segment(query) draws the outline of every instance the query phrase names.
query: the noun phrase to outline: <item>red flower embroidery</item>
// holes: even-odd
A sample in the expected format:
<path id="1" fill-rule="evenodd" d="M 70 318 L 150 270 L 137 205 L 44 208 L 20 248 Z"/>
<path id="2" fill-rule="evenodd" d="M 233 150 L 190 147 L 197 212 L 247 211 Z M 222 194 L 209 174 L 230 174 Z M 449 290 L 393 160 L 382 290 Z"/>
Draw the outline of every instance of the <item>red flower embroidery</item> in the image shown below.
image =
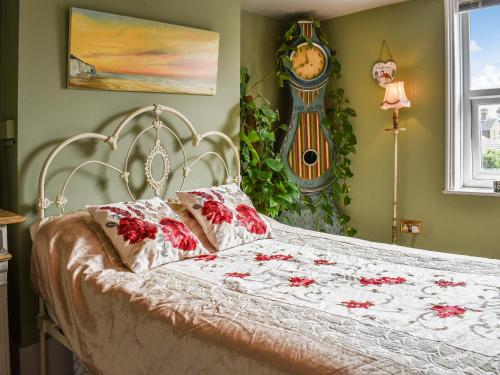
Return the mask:
<path id="1" fill-rule="evenodd" d="M 369 301 L 363 302 L 359 302 L 351 300 L 352 301 L 345 301 L 341 303 L 348 308 L 362 308 L 367 309 L 370 307 L 374 306 L 374 304 L 373 303 Z"/>
<path id="2" fill-rule="evenodd" d="M 111 206 L 102 206 L 104 207 L 99 207 L 99 210 L 105 210 L 110 211 L 117 215 L 119 215 L 125 217 L 131 217 L 131 216 L 130 212 L 120 208 Z"/>
<path id="3" fill-rule="evenodd" d="M 176 248 L 187 251 L 195 250 L 197 246 L 197 240 L 187 227 L 180 221 L 169 218 L 162 218 L 160 222 L 166 240 L 170 242 L 174 248 Z"/>
<path id="4" fill-rule="evenodd" d="M 238 212 L 237 219 L 240 225 L 244 226 L 248 232 L 256 234 L 261 235 L 265 234 L 267 230 L 267 226 L 261 218 L 255 209 L 245 204 L 241 204 L 236 207 L 236 211 Z"/>
<path id="5" fill-rule="evenodd" d="M 222 203 L 226 202 L 225 201 L 225 200 L 222 194 L 221 194 L 215 190 L 211 190 L 211 193 L 216 196 L 218 200 Z"/>
<path id="6" fill-rule="evenodd" d="M 209 200 L 204 203 L 202 210 L 202 215 L 206 217 L 211 223 L 216 224 L 220 224 L 224 222 L 231 223 L 233 216 L 231 212 L 226 206 L 221 203 L 214 200 Z"/>
<path id="7" fill-rule="evenodd" d="M 280 254 L 267 255 L 260 253 L 258 253 L 255 258 L 256 261 L 262 261 L 279 260 L 283 260 L 287 261 L 293 259 L 293 256 L 290 255 Z"/>
<path id="8" fill-rule="evenodd" d="M 117 230 L 119 235 L 122 235 L 125 241 L 129 241 L 130 244 L 134 244 L 142 241 L 147 238 L 152 239 L 156 239 L 157 228 L 154 224 L 147 222 L 137 218 L 124 217 L 120 219 L 119 224 Z"/>
<path id="9" fill-rule="evenodd" d="M 251 276 L 251 275 L 252 274 L 248 273 L 232 272 L 230 273 L 226 273 L 225 276 L 232 277 L 241 278 L 245 278 Z"/>
<path id="10" fill-rule="evenodd" d="M 406 280 L 406 279 L 402 277 L 390 278 L 392 277 L 371 278 L 362 277 L 359 282 L 363 285 L 375 285 L 390 284 L 388 285 L 401 284 L 407 281 Z"/>
<path id="11" fill-rule="evenodd" d="M 144 219 L 145 217 L 144 213 L 140 210 L 130 205 L 127 205 L 128 210 L 129 210 L 135 213 L 139 218 Z"/>
<path id="12" fill-rule="evenodd" d="M 335 265 L 336 263 L 337 262 L 326 260 L 328 259 L 316 259 L 315 261 L 314 259 L 314 264 L 317 265 Z"/>
<path id="13" fill-rule="evenodd" d="M 443 280 L 442 279 L 437 281 L 436 280 L 435 284 L 442 288 L 451 287 L 455 287 L 460 286 L 465 287 L 467 283 L 463 282 L 455 282 Z"/>
<path id="14" fill-rule="evenodd" d="M 434 305 L 431 309 L 437 312 L 439 317 L 442 318 L 450 317 L 452 316 L 463 315 L 466 311 L 465 309 L 459 306 L 438 305 Z"/>
<path id="15" fill-rule="evenodd" d="M 203 254 L 196 257 L 195 256 L 195 261 L 212 261 L 216 259 L 217 257 L 217 255 L 211 254 Z"/>
<path id="16" fill-rule="evenodd" d="M 290 277 L 291 286 L 297 287 L 298 286 L 304 286 L 306 287 L 316 282 L 314 281 L 316 280 L 300 277 L 292 277 L 291 279 Z"/>
<path id="17" fill-rule="evenodd" d="M 213 197 L 209 194 L 204 192 L 194 191 L 190 193 L 197 196 L 198 196 L 206 200 L 213 200 Z"/>

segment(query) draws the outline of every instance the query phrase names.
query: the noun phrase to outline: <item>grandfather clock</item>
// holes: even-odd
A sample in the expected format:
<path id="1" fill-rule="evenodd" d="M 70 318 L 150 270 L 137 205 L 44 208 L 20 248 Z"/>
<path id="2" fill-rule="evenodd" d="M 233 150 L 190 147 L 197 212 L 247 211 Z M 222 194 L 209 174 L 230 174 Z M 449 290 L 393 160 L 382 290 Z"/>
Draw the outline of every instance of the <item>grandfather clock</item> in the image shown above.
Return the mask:
<path id="1" fill-rule="evenodd" d="M 296 49 L 289 56 L 293 66 L 289 71 L 289 86 L 292 103 L 292 110 L 288 129 L 281 147 L 281 153 L 287 175 L 293 181 L 300 187 L 302 194 L 308 194 L 314 203 L 323 189 L 328 189 L 327 184 L 331 176 L 335 150 L 332 136 L 329 130 L 322 125 L 322 120 L 325 116 L 325 93 L 331 70 L 331 52 L 328 46 L 322 43 L 316 34 L 314 23 L 308 20 L 303 20 L 298 22 L 301 34 L 295 45 Z M 331 225 L 323 222 L 315 215 L 303 206 L 300 215 L 286 212 L 282 213 L 292 225 L 300 227 L 334 233 L 340 233 L 340 226 L 337 220 Z"/>
<path id="2" fill-rule="evenodd" d="M 322 44 L 316 34 L 314 25 L 312 21 L 304 20 L 298 22 L 301 31 L 301 35 L 296 42 L 296 50 L 289 54 L 293 69 L 289 69 L 290 76 L 289 85 L 293 105 L 288 129 L 281 147 L 281 154 L 284 161 L 286 172 L 290 179 L 297 183 L 304 194 L 315 194 L 325 187 L 331 173 L 331 163 L 334 151 L 332 135 L 321 123 L 325 115 L 324 97 L 331 67 L 331 52 L 327 45 Z M 309 45 L 307 40 L 313 41 Z"/>

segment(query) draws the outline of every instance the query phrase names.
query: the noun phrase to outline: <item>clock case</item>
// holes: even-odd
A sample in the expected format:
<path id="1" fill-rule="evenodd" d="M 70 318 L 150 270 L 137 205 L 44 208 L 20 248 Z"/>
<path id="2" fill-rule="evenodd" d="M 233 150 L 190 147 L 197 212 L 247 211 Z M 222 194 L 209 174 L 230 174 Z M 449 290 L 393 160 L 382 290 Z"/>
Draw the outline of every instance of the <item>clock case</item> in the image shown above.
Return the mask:
<path id="1" fill-rule="evenodd" d="M 314 194 L 326 187 L 331 175 L 332 162 L 334 158 L 334 144 L 332 136 L 322 123 L 325 113 L 325 93 L 331 71 L 331 51 L 328 46 L 322 43 L 316 34 L 313 21 L 298 21 L 301 31 L 301 35 L 294 44 L 294 48 L 310 41 L 325 52 L 326 68 L 319 76 L 311 80 L 304 80 L 296 76 L 292 70 L 287 69 L 290 77 L 288 84 L 292 99 L 292 111 L 290 116 L 289 127 L 284 138 L 280 151 L 286 173 L 290 179 L 298 185 L 303 193 Z M 298 129 L 303 138 L 307 138 L 307 135 L 316 132 L 315 135 L 320 133 L 321 142 L 317 142 L 316 146 L 323 145 L 315 150 L 317 154 L 317 162 L 313 164 L 313 168 L 304 160 L 304 156 L 308 149 L 304 149 L 308 145 L 300 142 L 301 138 L 297 133 Z"/>

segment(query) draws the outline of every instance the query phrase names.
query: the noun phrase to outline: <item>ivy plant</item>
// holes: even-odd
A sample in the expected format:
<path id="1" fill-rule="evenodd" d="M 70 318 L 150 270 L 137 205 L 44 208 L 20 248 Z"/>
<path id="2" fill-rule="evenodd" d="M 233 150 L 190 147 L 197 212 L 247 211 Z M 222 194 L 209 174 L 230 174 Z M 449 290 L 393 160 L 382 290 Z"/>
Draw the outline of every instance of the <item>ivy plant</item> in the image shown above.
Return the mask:
<path id="1" fill-rule="evenodd" d="M 305 194 L 301 196 L 302 203 L 314 214 L 319 215 L 324 222 L 331 225 L 337 216 L 342 232 L 347 235 L 352 236 L 356 235 L 356 230 L 349 225 L 350 217 L 341 209 L 351 203 L 350 188 L 348 180 L 353 177 L 350 156 L 356 151 L 355 147 L 357 142 L 350 119 L 356 116 L 355 110 L 350 107 L 343 90 L 339 85 L 341 77 L 341 65 L 336 56 L 336 51 L 333 51 L 330 61 L 330 83 L 326 93 L 326 114 L 322 121 L 322 125 L 331 132 L 333 138 L 335 154 L 332 166 L 332 173 L 325 187 L 319 194 L 315 200 Z M 293 67 L 289 55 L 295 50 L 299 40 L 303 40 L 298 22 L 293 22 L 285 34 L 281 45 L 277 51 L 276 56 L 278 66 L 277 79 L 279 86 L 283 87 L 286 81 L 290 80 L 290 71 Z M 315 28 L 316 34 L 323 44 L 329 44 L 317 18 L 311 18 Z M 306 42 L 311 46 L 312 40 L 306 37 Z"/>
<path id="2" fill-rule="evenodd" d="M 280 125 L 279 114 L 269 106 L 269 102 L 263 97 L 258 95 L 254 98 L 249 92 L 249 86 L 250 76 L 246 68 L 242 67 L 240 71 L 240 147 L 242 170 L 242 189 L 250 198 L 258 211 L 273 218 L 277 217 L 283 210 L 298 212 L 298 202 L 300 195 L 300 189 L 296 184 L 289 180 L 286 175 L 280 155 L 275 150 L 276 139 L 275 134 L 280 127 L 286 127 L 286 125 Z"/>

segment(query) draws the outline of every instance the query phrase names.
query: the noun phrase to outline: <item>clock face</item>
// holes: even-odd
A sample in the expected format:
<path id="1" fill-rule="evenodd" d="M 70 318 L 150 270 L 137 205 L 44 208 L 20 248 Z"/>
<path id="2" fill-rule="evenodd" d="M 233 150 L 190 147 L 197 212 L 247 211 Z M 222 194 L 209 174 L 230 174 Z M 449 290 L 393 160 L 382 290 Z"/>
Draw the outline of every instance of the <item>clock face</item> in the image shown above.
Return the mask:
<path id="1" fill-rule="evenodd" d="M 309 47 L 306 42 L 297 47 L 297 50 L 293 52 L 290 57 L 293 67 L 293 73 L 299 78 L 306 81 L 313 80 L 321 75 L 325 71 L 327 63 L 326 60 L 326 55 L 323 49 L 313 43 L 313 45 Z"/>

